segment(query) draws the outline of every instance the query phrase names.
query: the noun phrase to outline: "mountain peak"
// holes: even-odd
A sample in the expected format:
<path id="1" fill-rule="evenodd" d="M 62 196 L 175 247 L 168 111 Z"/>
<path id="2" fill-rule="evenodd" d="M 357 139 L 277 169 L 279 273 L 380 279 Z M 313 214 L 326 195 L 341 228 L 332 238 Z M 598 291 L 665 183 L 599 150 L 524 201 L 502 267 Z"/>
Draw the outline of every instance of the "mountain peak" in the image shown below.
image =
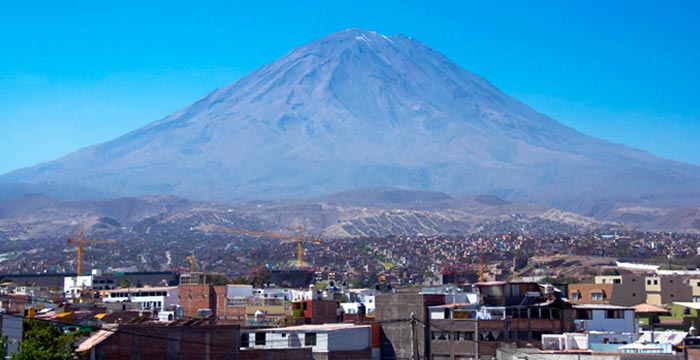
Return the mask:
<path id="1" fill-rule="evenodd" d="M 370 41 L 376 39 L 389 40 L 388 36 L 381 34 L 375 31 L 362 29 L 360 28 L 351 27 L 331 34 L 321 39 L 352 39 L 364 41 Z"/>

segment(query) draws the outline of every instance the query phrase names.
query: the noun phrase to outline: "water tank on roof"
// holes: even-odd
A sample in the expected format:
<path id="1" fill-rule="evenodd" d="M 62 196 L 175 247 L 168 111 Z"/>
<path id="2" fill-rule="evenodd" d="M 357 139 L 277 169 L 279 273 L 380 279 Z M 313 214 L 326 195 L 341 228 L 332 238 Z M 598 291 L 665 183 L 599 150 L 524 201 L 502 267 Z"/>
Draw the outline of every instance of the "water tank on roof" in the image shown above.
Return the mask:
<path id="1" fill-rule="evenodd" d="M 197 310 L 197 317 L 200 318 L 207 318 L 213 315 L 213 311 L 211 309 L 207 308 L 202 308 Z"/>

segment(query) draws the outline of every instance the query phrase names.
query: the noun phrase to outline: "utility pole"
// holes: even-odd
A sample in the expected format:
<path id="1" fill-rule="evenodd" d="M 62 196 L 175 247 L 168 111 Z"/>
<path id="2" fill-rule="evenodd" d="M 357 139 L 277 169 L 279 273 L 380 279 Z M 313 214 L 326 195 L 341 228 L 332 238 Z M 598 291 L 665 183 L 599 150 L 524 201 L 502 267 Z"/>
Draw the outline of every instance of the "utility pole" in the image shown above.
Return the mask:
<path id="1" fill-rule="evenodd" d="M 416 331 L 416 326 L 417 320 L 414 312 L 411 312 L 410 316 L 411 330 L 411 336 L 412 356 L 413 360 L 417 360 L 419 359 L 418 354 L 418 345 Z"/>
<path id="2" fill-rule="evenodd" d="M 479 360 L 480 359 L 479 348 L 480 341 L 479 340 L 479 335 L 480 337 L 479 330 L 479 319 L 478 317 L 474 319 L 475 327 L 475 337 L 474 342 L 475 340 L 475 359 Z"/>

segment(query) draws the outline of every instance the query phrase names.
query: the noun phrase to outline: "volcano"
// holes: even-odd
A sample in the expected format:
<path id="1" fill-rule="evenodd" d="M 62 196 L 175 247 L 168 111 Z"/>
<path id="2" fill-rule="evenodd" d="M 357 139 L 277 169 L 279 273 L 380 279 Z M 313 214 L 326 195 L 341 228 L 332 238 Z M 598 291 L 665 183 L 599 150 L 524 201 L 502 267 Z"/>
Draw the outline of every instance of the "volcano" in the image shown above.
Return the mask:
<path id="1" fill-rule="evenodd" d="M 116 195 L 172 194 L 195 200 L 229 201 L 243 199 L 294 199 L 324 195 L 356 188 L 384 186 L 459 194 L 488 194 L 509 200 L 533 202 L 568 209 L 603 202 L 619 202 L 669 205 L 700 204 L 700 167 L 659 158 L 646 152 L 587 136 L 552 119 L 501 92 L 487 80 L 464 69 L 421 42 L 402 35 L 387 36 L 359 29 L 348 29 L 301 46 L 222 89 L 218 89 L 173 114 L 113 140 L 76 151 L 62 158 L 1 175 L 0 182 L 73 186 Z"/>

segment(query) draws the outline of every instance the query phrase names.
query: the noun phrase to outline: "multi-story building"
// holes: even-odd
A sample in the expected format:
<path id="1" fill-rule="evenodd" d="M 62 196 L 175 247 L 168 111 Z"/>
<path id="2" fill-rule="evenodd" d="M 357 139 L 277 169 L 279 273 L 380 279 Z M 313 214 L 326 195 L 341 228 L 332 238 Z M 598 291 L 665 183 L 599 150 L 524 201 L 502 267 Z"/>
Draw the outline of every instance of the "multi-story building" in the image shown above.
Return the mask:
<path id="1" fill-rule="evenodd" d="M 178 304 L 179 296 L 179 288 L 175 286 L 170 287 L 155 287 L 131 288 L 112 290 L 108 290 L 101 292 L 102 301 L 106 303 L 114 303 L 125 302 L 138 303 L 141 310 L 161 310 Z"/>
<path id="2" fill-rule="evenodd" d="M 648 274 L 629 274 L 595 277 L 595 284 L 601 285 L 600 289 L 607 289 L 602 286 L 611 286 L 610 293 L 603 302 L 617 305 L 630 306 L 645 303 L 658 306 L 675 302 L 685 302 L 700 301 L 700 279 L 695 275 L 690 275 L 685 272 L 676 273 L 659 271 L 658 273 Z M 573 284 L 569 287 L 574 290 L 588 287 L 583 284 Z M 570 292 L 570 298 L 574 301 L 573 296 Z M 596 288 L 592 286 L 588 288 Z M 591 303 L 593 300 L 586 303 Z"/>
<path id="3" fill-rule="evenodd" d="M 378 358 L 378 350 L 372 351 L 379 346 L 377 341 L 372 342 L 372 326 L 368 325 L 338 324 L 328 324 L 324 325 L 307 325 L 277 328 L 271 328 L 256 330 L 244 330 L 241 339 L 241 349 L 295 349 L 307 347 L 311 348 L 314 360 L 369 359 Z"/>
<path id="4" fill-rule="evenodd" d="M 376 320 L 381 323 L 384 336 L 382 340 L 382 358 L 410 358 L 416 355 L 420 358 L 449 359 L 496 355 L 496 349 L 504 343 L 526 344 L 537 345 L 544 334 L 558 334 L 574 330 L 574 310 L 565 295 L 567 290 L 549 285 L 541 286 L 535 283 L 516 283 L 491 282 L 474 284 L 475 295 L 463 290 L 461 295 L 456 293 L 440 294 L 390 294 L 377 296 Z M 460 303 L 451 301 L 454 295 L 454 300 L 469 301 Z"/>

